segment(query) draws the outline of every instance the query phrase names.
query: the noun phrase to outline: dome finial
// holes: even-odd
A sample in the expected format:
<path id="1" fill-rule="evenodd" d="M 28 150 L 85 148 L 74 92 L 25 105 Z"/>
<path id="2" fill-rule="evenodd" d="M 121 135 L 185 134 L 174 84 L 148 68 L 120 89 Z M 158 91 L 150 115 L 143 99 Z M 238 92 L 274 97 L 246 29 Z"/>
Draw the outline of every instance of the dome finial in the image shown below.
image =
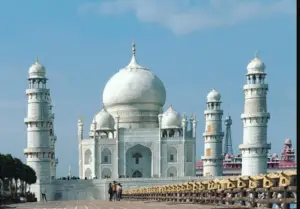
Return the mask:
<path id="1" fill-rule="evenodd" d="M 135 42 L 133 40 L 132 45 L 132 55 L 135 56 L 136 54 Z"/>
<path id="2" fill-rule="evenodd" d="M 256 50 L 255 53 L 255 58 L 256 58 L 260 57 L 258 55 L 260 51 L 258 50 Z"/>
<path id="3" fill-rule="evenodd" d="M 39 63 L 39 60 L 37 55 L 36 58 L 36 63 Z"/>

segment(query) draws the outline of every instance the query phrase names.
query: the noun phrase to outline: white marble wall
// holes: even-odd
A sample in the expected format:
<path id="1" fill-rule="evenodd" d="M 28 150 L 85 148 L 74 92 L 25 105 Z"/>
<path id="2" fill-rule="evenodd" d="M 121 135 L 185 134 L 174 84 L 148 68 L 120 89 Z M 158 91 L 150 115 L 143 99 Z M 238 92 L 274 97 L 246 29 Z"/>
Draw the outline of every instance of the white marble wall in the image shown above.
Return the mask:
<path id="1" fill-rule="evenodd" d="M 47 200 L 103 200 L 108 199 L 108 184 L 114 180 L 110 179 L 102 180 L 98 179 L 91 180 L 56 180 L 49 184 L 36 184 L 31 186 L 31 191 L 35 193 L 38 201 L 41 201 L 41 192 L 45 187 L 46 189 Z M 131 189 L 161 185 L 173 184 L 182 183 L 193 180 L 195 181 L 210 180 L 214 179 L 216 177 L 179 177 L 177 178 L 137 178 L 117 179 L 117 182 L 121 183 L 124 190 Z M 228 177 L 217 177 L 220 178 L 230 178 Z"/>

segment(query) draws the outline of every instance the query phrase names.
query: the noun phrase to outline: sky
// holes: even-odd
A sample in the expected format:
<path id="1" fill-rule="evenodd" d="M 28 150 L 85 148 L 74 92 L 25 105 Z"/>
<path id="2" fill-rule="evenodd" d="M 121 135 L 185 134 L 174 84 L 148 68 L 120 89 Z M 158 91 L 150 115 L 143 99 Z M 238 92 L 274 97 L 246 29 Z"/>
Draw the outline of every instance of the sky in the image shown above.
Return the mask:
<path id="1" fill-rule="evenodd" d="M 204 145 L 202 135 L 205 126 L 204 113 L 207 93 L 214 88 L 221 93 L 224 116 L 229 114 L 233 119 L 232 131 L 233 151 L 238 154 L 238 145 L 242 143 L 243 133 L 243 125 L 240 117 L 243 111 L 244 100 L 243 87 L 245 83 L 246 66 L 254 56 L 255 51 L 259 50 L 259 56 L 265 62 L 269 88 L 267 105 L 271 116 L 268 126 L 268 141 L 272 143 L 271 153 L 280 153 L 285 138 L 290 137 L 295 147 L 296 140 L 296 4 L 294 0 L 225 0 L 111 0 L 96 1 L 78 0 L 32 0 L 28 1 L 10 0 L 2 0 L 0 7 L 0 82 L 2 86 L 0 93 L 2 100 L 0 104 L 0 153 L 10 153 L 25 162 L 23 150 L 26 146 L 26 127 L 23 121 L 27 114 L 27 99 L 25 93 L 28 83 L 28 69 L 38 56 L 40 62 L 46 67 L 55 115 L 55 132 L 57 136 L 56 155 L 59 160 L 57 176 L 66 176 L 70 164 L 74 175 L 78 175 L 78 157 L 77 122 L 79 115 L 84 117 L 85 137 L 94 116 L 102 107 L 102 93 L 108 79 L 129 63 L 131 56 L 131 46 L 133 39 L 136 45 L 136 54 L 139 64 L 151 69 L 164 83 L 167 93 L 166 107 L 171 104 L 178 112 L 195 113 L 198 119 L 197 134 L 197 161 L 202 156 Z"/>

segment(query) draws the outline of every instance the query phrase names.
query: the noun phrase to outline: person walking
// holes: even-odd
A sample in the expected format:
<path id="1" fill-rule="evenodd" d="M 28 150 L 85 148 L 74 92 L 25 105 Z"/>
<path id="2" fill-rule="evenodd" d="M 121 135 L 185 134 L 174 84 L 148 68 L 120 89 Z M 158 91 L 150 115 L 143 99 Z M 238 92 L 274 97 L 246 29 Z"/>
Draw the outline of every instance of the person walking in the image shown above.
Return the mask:
<path id="1" fill-rule="evenodd" d="M 109 183 L 108 190 L 109 197 L 109 201 L 112 201 L 113 195 L 112 183 Z"/>
<path id="2" fill-rule="evenodd" d="M 122 199 L 122 186 L 119 182 L 119 199 Z"/>
<path id="3" fill-rule="evenodd" d="M 113 196 L 113 200 L 116 200 L 116 188 L 117 184 L 116 181 L 113 181 L 112 188 Z"/>
<path id="4" fill-rule="evenodd" d="M 116 200 L 119 201 L 120 201 L 120 187 L 119 182 L 116 186 Z"/>
<path id="5" fill-rule="evenodd" d="M 46 188 L 44 188 L 41 193 L 42 195 L 42 200 L 47 202 L 46 193 Z"/>

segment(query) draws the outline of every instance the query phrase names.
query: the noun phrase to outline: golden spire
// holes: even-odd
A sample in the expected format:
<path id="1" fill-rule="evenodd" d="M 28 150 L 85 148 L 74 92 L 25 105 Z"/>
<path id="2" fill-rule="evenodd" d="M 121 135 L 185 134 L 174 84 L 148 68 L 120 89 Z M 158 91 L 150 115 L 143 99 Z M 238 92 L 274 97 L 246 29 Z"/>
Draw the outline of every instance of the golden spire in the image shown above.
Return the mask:
<path id="1" fill-rule="evenodd" d="M 136 50 L 134 41 L 133 40 L 132 47 L 132 55 L 135 56 L 136 52 Z"/>

